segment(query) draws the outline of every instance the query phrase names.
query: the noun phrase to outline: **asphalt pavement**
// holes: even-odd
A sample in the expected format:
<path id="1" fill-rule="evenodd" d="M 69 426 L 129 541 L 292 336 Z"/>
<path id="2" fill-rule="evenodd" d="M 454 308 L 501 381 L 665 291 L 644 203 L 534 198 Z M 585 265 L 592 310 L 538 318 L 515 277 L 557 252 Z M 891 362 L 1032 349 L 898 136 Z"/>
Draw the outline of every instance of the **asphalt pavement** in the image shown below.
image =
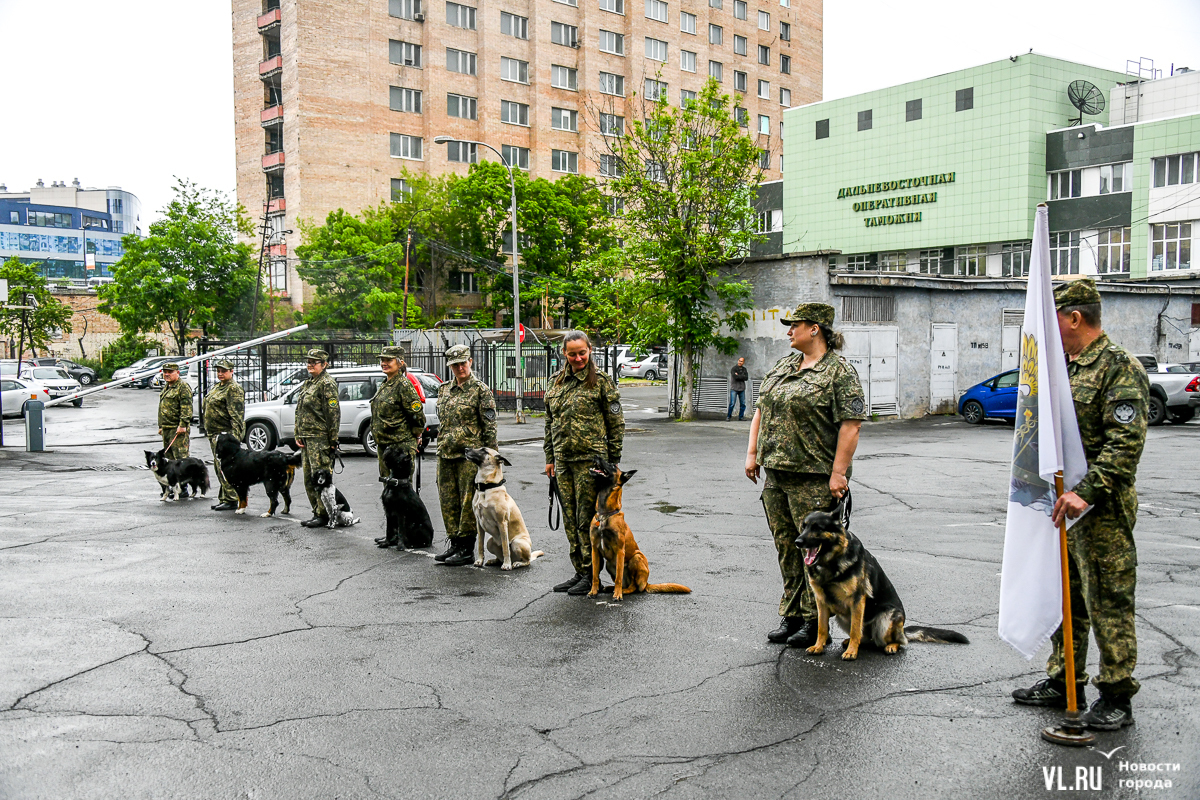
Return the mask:
<path id="1" fill-rule="evenodd" d="M 375 462 L 350 447 L 338 484 L 363 522 L 335 532 L 299 528 L 309 511 L 299 485 L 292 517 L 260 519 L 266 496 L 255 487 L 246 517 L 211 512 L 209 500 L 164 503 L 140 453 L 153 441 L 154 392 L 116 389 L 49 412 L 48 453 L 24 453 L 19 420 L 6 421 L 0 480 L 0 798 L 845 798 L 1036 798 L 1076 785 L 1078 767 L 1099 790 L 1073 792 L 1076 797 L 1200 798 L 1200 513 L 1200 479 L 1190 466 L 1200 440 L 1200 422 L 1151 429 L 1140 474 L 1137 725 L 1100 736 L 1096 749 L 1068 750 L 1041 741 L 1037 731 L 1056 720 L 1054 712 L 1013 706 L 1008 693 L 1041 677 L 1043 657 L 1027 662 L 995 636 L 1012 428 L 1001 423 L 972 427 L 952 418 L 865 424 L 854 469 L 854 529 L 880 561 L 902 597 L 911 622 L 954 628 L 970 636 L 971 645 L 914 644 L 896 657 L 865 649 L 856 662 L 843 662 L 836 644 L 820 658 L 765 642 L 777 620 L 780 579 L 757 488 L 742 473 L 748 423 L 667 421 L 662 387 L 624 389 L 629 432 L 622 467 L 639 470 L 624 492 L 626 517 L 650 563 L 652 580 L 686 583 L 691 595 L 635 595 L 619 603 L 552 593 L 549 587 L 571 573 L 564 534 L 548 530 L 540 418 L 524 426 L 501 420 L 508 484 L 544 557 L 515 572 L 434 566 L 431 551 L 380 551 L 371 542 L 383 529 Z M 423 494 L 442 544 L 432 458 L 426 458 Z M 193 439 L 193 453 L 210 459 L 205 441 Z M 1149 780 L 1140 790 L 1118 782 Z"/>

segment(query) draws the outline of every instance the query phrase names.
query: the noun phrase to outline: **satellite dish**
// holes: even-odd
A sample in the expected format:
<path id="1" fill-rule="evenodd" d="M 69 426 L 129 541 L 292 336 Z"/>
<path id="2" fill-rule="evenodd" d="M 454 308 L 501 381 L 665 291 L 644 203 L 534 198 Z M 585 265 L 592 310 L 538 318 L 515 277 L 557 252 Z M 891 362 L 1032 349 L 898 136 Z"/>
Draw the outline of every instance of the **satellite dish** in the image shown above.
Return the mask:
<path id="1" fill-rule="evenodd" d="M 1068 85 L 1068 98 L 1071 103 L 1079 112 L 1079 117 L 1068 121 L 1073 126 L 1082 124 L 1083 115 L 1096 115 L 1102 112 L 1105 107 L 1104 95 L 1095 85 L 1085 80 L 1075 80 Z"/>

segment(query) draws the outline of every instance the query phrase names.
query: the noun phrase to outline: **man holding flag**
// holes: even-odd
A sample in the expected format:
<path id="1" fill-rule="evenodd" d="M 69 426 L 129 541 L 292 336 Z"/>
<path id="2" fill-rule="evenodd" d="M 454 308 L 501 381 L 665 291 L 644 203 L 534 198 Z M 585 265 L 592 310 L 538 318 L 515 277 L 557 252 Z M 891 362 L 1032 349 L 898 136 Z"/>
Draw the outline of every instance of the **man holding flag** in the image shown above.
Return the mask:
<path id="1" fill-rule="evenodd" d="M 1080 698 L 1087 680 L 1086 663 L 1089 629 L 1094 633 L 1100 653 L 1100 669 L 1093 682 L 1101 695 L 1080 720 L 1094 730 L 1116 730 L 1133 723 L 1131 699 L 1140 686 L 1132 674 L 1136 664 L 1135 593 L 1137 559 L 1133 533 L 1138 505 L 1135 478 L 1146 435 L 1149 385 L 1145 370 L 1135 358 L 1108 338 L 1101 326 L 1101 298 L 1092 279 L 1084 278 L 1060 285 L 1054 293 L 1058 332 L 1069 361 L 1066 369 L 1086 465 L 1084 476 L 1054 500 L 1050 514 L 1054 525 L 1078 519 L 1067 531 L 1074 670 Z M 1012 693 L 1016 703 L 1066 708 L 1067 696 L 1063 633 L 1061 625 L 1052 637 L 1053 650 L 1047 666 L 1048 679 Z M 1002 577 L 1001 636 L 1031 658 L 1028 647 L 1019 646 L 1010 604 L 1007 623 L 1005 619 L 1006 588 Z M 1012 500 L 1019 503 L 1017 489 L 1021 444 L 1019 429 Z M 1006 532 L 1005 578 L 1009 578 L 1010 538 Z M 1060 442 L 1073 437 L 1075 431 L 1063 432 Z M 1065 472 L 1072 478 L 1068 456 Z"/>

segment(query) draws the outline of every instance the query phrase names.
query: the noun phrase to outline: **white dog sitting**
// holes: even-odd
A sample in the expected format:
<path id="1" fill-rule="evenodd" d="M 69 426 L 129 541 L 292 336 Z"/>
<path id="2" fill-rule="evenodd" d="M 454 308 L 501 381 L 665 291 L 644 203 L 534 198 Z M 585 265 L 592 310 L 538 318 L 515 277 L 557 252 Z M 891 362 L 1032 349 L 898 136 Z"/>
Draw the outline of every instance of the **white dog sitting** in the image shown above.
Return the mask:
<path id="1" fill-rule="evenodd" d="M 543 551 L 532 551 L 531 538 L 518 507 L 505 488 L 501 464 L 512 465 L 496 451 L 490 448 L 466 449 L 464 455 L 467 460 L 477 465 L 476 489 L 472 502 L 477 528 L 476 558 L 474 565 L 482 568 L 485 564 L 485 547 L 494 557 L 486 561 L 488 567 L 499 563 L 504 571 L 527 566 L 536 558 L 543 555 Z"/>

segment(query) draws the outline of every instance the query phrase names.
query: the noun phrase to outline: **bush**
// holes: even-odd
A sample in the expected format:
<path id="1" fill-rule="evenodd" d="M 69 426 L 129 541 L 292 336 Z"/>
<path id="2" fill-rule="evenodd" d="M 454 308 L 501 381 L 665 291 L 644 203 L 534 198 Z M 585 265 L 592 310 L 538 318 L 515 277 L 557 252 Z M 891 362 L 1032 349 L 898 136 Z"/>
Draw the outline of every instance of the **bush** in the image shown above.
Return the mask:
<path id="1" fill-rule="evenodd" d="M 163 349 L 162 344 L 156 340 L 126 333 L 112 342 L 102 350 L 99 359 L 77 359 L 78 363 L 96 370 L 98 384 L 109 381 L 116 370 L 127 366 L 145 357 L 150 349 Z"/>

